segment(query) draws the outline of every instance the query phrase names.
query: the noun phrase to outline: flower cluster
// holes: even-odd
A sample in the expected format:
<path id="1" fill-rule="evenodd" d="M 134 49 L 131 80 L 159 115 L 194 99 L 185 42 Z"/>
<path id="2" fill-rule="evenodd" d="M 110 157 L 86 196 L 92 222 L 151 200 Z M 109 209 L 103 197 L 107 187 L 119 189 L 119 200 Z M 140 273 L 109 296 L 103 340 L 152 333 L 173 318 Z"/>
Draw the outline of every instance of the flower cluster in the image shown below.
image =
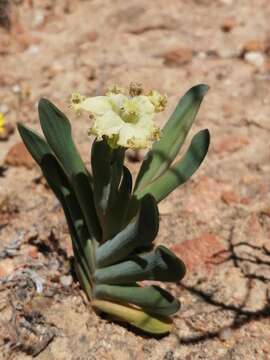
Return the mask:
<path id="1" fill-rule="evenodd" d="M 167 101 L 166 97 L 155 91 L 151 91 L 147 94 L 143 94 L 143 90 L 140 85 L 131 83 L 128 93 L 124 90 L 115 86 L 109 89 L 105 96 L 100 96 L 87 98 L 77 93 L 73 94 L 71 100 L 71 107 L 77 112 L 83 110 L 89 112 L 92 123 L 90 133 L 94 135 L 99 139 L 106 137 L 109 144 L 112 148 L 120 146 L 127 148 L 149 148 L 153 141 L 160 139 L 160 129 L 155 125 L 154 120 L 155 113 L 163 111 Z"/>

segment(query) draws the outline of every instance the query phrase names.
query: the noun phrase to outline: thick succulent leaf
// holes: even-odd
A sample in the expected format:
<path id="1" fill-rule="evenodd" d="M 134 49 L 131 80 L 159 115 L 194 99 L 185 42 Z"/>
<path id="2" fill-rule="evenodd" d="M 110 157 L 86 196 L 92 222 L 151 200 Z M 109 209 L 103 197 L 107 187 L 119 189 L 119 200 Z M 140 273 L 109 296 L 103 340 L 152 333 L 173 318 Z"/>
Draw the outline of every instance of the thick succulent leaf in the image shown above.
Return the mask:
<path id="1" fill-rule="evenodd" d="M 80 261 L 76 259 L 75 263 L 74 261 L 74 266 L 77 277 L 78 280 L 88 299 L 91 300 L 92 296 L 92 292 L 89 280 L 82 266 Z"/>
<path id="2" fill-rule="evenodd" d="M 100 231 L 95 210 L 91 185 L 91 179 L 84 165 L 72 139 L 71 128 L 70 122 L 64 114 L 54 105 L 48 99 L 41 99 L 38 107 L 40 119 L 41 127 L 49 145 L 59 160 L 67 174 L 71 180 L 82 211 L 89 230 L 91 234 L 95 239 L 99 239 L 100 235 Z"/>
<path id="3" fill-rule="evenodd" d="M 117 200 L 119 184 L 122 176 L 124 155 L 124 149 L 120 148 L 116 149 L 112 149 L 105 140 L 99 141 L 96 140 L 92 146 L 91 159 L 93 178 L 93 185 L 95 205 L 103 231 L 103 241 L 107 240 L 110 231 L 108 229 L 108 222 L 109 218 L 108 214 Z M 121 219 L 119 218 L 114 220 L 117 220 Z"/>
<path id="4" fill-rule="evenodd" d="M 103 268 L 96 270 L 94 277 L 95 283 L 100 284 L 100 283 L 107 284 L 128 284 L 144 280 L 154 280 L 168 282 L 176 282 L 181 280 L 185 274 L 185 266 L 183 262 L 173 254 L 170 250 L 163 246 L 159 246 L 154 251 L 149 253 L 131 256 L 130 258 L 123 262 Z"/>
<path id="5" fill-rule="evenodd" d="M 111 208 L 107 211 L 106 218 L 106 226 L 103 227 L 104 234 L 104 241 L 114 236 L 122 229 L 126 219 L 127 213 L 130 203 L 131 194 L 132 188 L 132 176 L 128 169 L 123 165 L 123 173 L 116 200 Z"/>
<path id="6" fill-rule="evenodd" d="M 138 204 L 138 210 L 132 222 L 131 222 L 113 238 L 98 247 L 96 252 L 97 264 L 98 267 L 102 267 L 111 265 L 124 259 L 134 250 L 139 247 L 149 245 L 155 238 L 158 232 L 159 222 L 157 205 L 153 197 L 148 194 Z"/>
<path id="7" fill-rule="evenodd" d="M 46 99 L 40 99 L 38 107 L 41 127 L 49 145 L 57 157 L 60 161 L 69 177 L 82 172 L 87 173 L 86 169 L 72 139 L 71 129 L 71 125 L 69 121 L 65 115 L 54 105 L 50 101 Z"/>
<path id="8" fill-rule="evenodd" d="M 96 213 L 94 204 L 93 193 L 91 189 L 90 179 L 85 173 L 81 172 L 72 176 L 71 181 L 76 197 L 77 198 L 89 231 L 93 240 L 101 241 L 101 233 L 98 218 Z"/>
<path id="9" fill-rule="evenodd" d="M 172 325 L 172 321 L 170 318 L 162 317 L 158 317 L 152 316 L 148 314 L 142 310 L 119 304 L 103 300 L 94 299 L 91 304 L 96 309 L 106 313 L 110 315 L 117 320 L 126 322 L 148 333 L 153 334 L 165 334 L 171 331 Z"/>
<path id="10" fill-rule="evenodd" d="M 165 125 L 162 131 L 162 138 L 154 144 L 152 148 L 148 153 L 142 165 L 137 178 L 135 186 L 135 190 L 140 190 L 162 174 L 170 165 L 174 160 L 184 142 L 187 135 L 193 123 L 203 98 L 208 90 L 208 85 L 201 84 L 191 88 L 180 100 L 175 110 L 168 121 Z"/>
<path id="11" fill-rule="evenodd" d="M 159 202 L 167 196 L 174 190 L 179 186 L 186 182 L 196 171 L 199 167 L 204 159 L 208 151 L 210 140 L 210 135 L 207 129 L 199 132 L 194 136 L 190 145 L 187 151 L 183 157 L 176 164 L 170 168 L 162 175 L 147 186 L 140 190 L 136 194 L 139 199 L 149 193 L 152 194 L 156 201 Z"/>
<path id="12" fill-rule="evenodd" d="M 149 313 L 154 314 L 161 316 L 169 316 L 175 313 L 179 310 L 180 306 L 179 300 L 174 297 L 167 291 L 157 286 L 150 286 L 142 287 L 134 285 L 132 286 L 125 286 L 109 285 L 101 284 L 96 286 L 93 294 L 96 298 L 114 301 L 122 303 L 130 303 L 140 307 L 145 311 Z"/>
<path id="13" fill-rule="evenodd" d="M 18 123 L 17 127 L 21 137 L 26 147 L 36 162 L 40 165 L 41 163 L 42 158 L 47 154 L 51 154 L 52 152 L 49 146 L 45 140 L 45 139 L 35 132 L 27 127 L 20 123 Z"/>
<path id="14" fill-rule="evenodd" d="M 74 193 L 70 185 L 67 177 L 54 155 L 48 154 L 43 157 L 41 164 L 42 171 L 49 185 L 54 192 L 63 207 L 70 231 L 72 236 L 74 252 L 77 260 L 81 262 L 85 272 L 87 272 L 90 279 L 90 273 L 93 273 L 94 269 L 94 262 L 93 245 L 91 242 L 89 233 L 85 225 L 83 215 Z"/>
<path id="15" fill-rule="evenodd" d="M 94 188 L 94 194 L 96 206 L 101 213 L 105 213 L 109 206 L 115 199 L 121 176 L 121 166 L 119 170 L 120 174 L 117 173 L 117 170 L 113 171 L 116 164 L 113 158 L 117 150 L 113 150 L 104 140 L 100 141 L 95 140 L 92 147 L 91 156 L 91 160 L 93 176 Z"/>

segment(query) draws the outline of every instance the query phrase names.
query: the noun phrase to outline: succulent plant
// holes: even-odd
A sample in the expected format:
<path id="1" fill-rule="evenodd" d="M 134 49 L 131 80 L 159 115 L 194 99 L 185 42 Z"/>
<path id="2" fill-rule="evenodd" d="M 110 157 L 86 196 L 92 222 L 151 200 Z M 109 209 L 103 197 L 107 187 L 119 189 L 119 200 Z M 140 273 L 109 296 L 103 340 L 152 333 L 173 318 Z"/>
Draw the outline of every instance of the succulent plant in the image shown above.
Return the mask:
<path id="1" fill-rule="evenodd" d="M 102 119 L 95 118 L 96 124 L 96 135 L 91 152 L 91 172 L 86 168 L 72 139 L 71 124 L 65 115 L 47 99 L 41 99 L 38 106 L 40 122 L 45 138 L 19 123 L 18 130 L 27 148 L 40 167 L 49 185 L 63 207 L 71 237 L 75 261 L 75 268 L 78 279 L 93 308 L 98 311 L 109 314 L 113 319 L 126 322 L 146 332 L 153 334 L 161 334 L 169 332 L 172 326 L 171 316 L 179 310 L 181 302 L 166 290 L 156 285 L 146 285 L 141 281 L 179 282 L 185 274 L 185 265 L 174 253 L 164 246 L 154 246 L 153 242 L 158 233 L 159 223 L 158 203 L 167 196 L 177 187 L 187 181 L 198 168 L 207 154 L 210 138 L 208 130 L 202 130 L 194 136 L 185 154 L 178 161 L 174 162 L 194 120 L 202 100 L 208 89 L 207 85 L 197 85 L 189 90 L 180 101 L 162 131 L 161 139 L 155 142 L 143 161 L 134 185 L 132 181 L 132 175 L 124 163 L 126 147 L 118 144 L 120 137 L 111 132 L 97 133 L 102 125 Z M 133 124 L 137 105 L 141 106 L 140 91 L 135 91 L 133 86 L 131 94 L 121 111 L 126 111 L 124 121 Z M 75 96 L 72 104 L 78 104 L 84 101 L 100 115 L 100 103 Z M 166 101 L 155 92 L 150 92 L 151 100 L 157 111 L 161 110 Z M 129 144 L 134 147 L 141 142 L 133 136 L 130 141 L 121 135 L 123 144 Z M 144 129 L 139 129 L 140 136 Z M 152 133 L 156 131 L 153 126 Z"/>

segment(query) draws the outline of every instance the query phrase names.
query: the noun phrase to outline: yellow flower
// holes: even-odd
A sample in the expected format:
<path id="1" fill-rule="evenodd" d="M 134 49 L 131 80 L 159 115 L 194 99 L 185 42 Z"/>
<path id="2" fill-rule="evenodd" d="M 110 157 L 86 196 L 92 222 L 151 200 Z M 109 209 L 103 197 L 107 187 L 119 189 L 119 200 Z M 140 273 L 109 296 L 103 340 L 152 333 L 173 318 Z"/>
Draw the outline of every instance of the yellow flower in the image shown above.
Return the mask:
<path id="1" fill-rule="evenodd" d="M 90 113 L 90 117 L 93 121 L 90 133 L 95 135 L 99 140 L 106 136 L 111 147 L 115 147 L 120 146 L 128 148 L 149 148 L 154 140 L 158 140 L 160 136 L 160 129 L 155 125 L 154 120 L 155 112 L 161 111 L 161 107 L 157 110 L 150 96 L 142 95 L 141 92 L 134 90 L 134 84 L 132 84 L 132 89 L 127 96 L 116 87 L 107 92 L 106 96 L 100 96 L 89 98 L 85 98 L 78 94 L 72 96 L 71 101 L 71 105 L 75 111 L 83 110 Z"/>
<path id="2" fill-rule="evenodd" d="M 5 119 L 3 114 L 0 112 L 0 134 L 4 132 Z"/>

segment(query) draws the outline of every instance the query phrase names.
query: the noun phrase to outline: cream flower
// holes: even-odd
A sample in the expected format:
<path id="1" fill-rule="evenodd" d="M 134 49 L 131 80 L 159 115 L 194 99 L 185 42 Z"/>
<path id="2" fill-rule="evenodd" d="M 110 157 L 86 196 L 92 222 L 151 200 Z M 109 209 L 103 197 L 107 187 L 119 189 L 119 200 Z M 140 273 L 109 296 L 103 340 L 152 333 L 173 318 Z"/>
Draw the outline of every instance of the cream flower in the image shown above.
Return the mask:
<path id="1" fill-rule="evenodd" d="M 0 112 L 0 134 L 4 132 L 5 119 L 3 114 Z"/>
<path id="2" fill-rule="evenodd" d="M 78 94 L 73 95 L 71 99 L 72 106 L 76 112 L 83 110 L 91 113 L 90 117 L 93 121 L 90 133 L 95 135 L 99 140 L 106 136 L 111 147 L 115 147 L 120 146 L 128 148 L 149 148 L 154 141 L 160 138 L 160 129 L 154 125 L 154 116 L 157 111 L 150 97 L 145 95 L 126 95 L 120 92 L 117 87 L 117 91 L 110 90 L 105 96 L 100 96 L 89 98 L 85 98 Z"/>

